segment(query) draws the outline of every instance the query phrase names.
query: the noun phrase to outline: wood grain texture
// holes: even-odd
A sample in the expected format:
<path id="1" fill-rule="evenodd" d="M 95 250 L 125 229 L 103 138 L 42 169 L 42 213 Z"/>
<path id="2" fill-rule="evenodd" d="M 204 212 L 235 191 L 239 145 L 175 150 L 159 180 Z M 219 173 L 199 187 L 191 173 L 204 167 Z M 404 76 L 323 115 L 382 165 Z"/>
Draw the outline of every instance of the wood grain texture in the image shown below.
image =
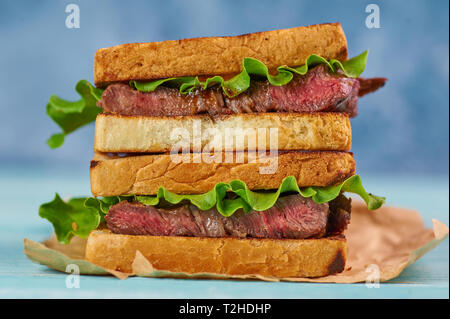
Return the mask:
<path id="1" fill-rule="evenodd" d="M 27 237 L 37 241 L 43 240 L 51 236 L 52 228 L 47 221 L 40 218 L 37 213 L 37 208 L 41 203 L 51 200 L 56 190 L 64 197 L 88 195 L 87 183 L 88 175 L 86 170 L 78 171 L 64 169 L 35 167 L 27 165 L 15 168 L 7 167 L 0 168 L 0 186 L 4 195 L 2 221 L 0 226 L 0 255 L 5 256 L 0 263 L 0 298 L 249 298 L 352 298 L 356 296 L 360 298 L 449 298 L 449 239 L 445 240 L 442 244 L 405 270 L 400 276 L 388 283 L 381 283 L 379 288 L 368 289 L 364 283 L 348 285 L 319 283 L 258 282 L 254 281 L 166 279 L 154 278 L 134 278 L 123 281 L 111 276 L 80 276 L 80 289 L 68 289 L 65 284 L 69 274 L 55 271 L 34 263 L 27 259 L 23 252 L 23 239 Z M 449 224 L 448 180 L 446 176 L 419 177 L 407 176 L 372 176 L 364 174 L 364 182 L 374 193 L 388 196 L 389 204 L 401 207 L 409 207 L 419 210 L 428 227 L 431 227 L 431 217 Z M 12 200 L 23 196 L 16 191 L 24 185 L 29 189 L 26 200 Z M 419 193 L 423 196 L 413 196 Z"/>

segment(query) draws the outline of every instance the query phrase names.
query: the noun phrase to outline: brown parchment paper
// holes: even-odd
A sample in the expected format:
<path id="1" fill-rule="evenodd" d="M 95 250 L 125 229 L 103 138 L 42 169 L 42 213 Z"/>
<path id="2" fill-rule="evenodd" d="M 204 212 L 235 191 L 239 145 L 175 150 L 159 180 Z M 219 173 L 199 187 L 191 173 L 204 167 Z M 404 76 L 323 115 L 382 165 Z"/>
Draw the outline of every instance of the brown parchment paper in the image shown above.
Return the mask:
<path id="1" fill-rule="evenodd" d="M 342 273 L 319 278 L 277 278 L 255 275 L 235 276 L 207 273 L 190 274 L 186 273 L 177 273 L 154 268 L 148 260 L 137 250 L 133 266 L 133 274 L 128 274 L 102 268 L 85 260 L 84 255 L 86 240 L 74 238 L 69 245 L 62 245 L 57 242 L 54 236 L 42 244 L 28 239 L 24 239 L 24 248 L 26 256 L 33 261 L 42 264 L 59 271 L 66 272 L 67 265 L 74 264 L 79 266 L 80 274 L 99 275 L 113 275 L 120 279 L 124 279 L 130 276 L 186 278 L 199 278 L 280 281 L 346 283 L 386 281 L 397 277 L 403 270 L 439 244 L 448 236 L 449 230 L 445 224 L 433 219 L 433 229 L 425 228 L 420 216 L 416 211 L 387 206 L 373 212 L 367 210 L 365 204 L 357 201 L 353 203 L 351 222 L 345 234 L 347 238 L 348 248 L 348 257 L 345 269 Z"/>

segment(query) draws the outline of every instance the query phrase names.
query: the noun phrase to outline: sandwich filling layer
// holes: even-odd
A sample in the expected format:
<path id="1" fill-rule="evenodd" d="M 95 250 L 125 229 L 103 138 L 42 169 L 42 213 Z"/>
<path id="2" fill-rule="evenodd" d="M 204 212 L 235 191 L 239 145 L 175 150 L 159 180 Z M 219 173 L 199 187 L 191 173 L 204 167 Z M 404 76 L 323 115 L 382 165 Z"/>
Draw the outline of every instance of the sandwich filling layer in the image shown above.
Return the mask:
<path id="1" fill-rule="evenodd" d="M 170 208 L 162 208 L 124 201 L 111 207 L 105 218 L 107 226 L 113 233 L 131 235 L 171 236 L 208 237 L 266 238 L 277 239 L 287 238 L 294 239 L 319 238 L 342 233 L 346 228 L 350 220 L 351 200 L 341 195 L 329 203 L 317 204 L 310 198 L 306 198 L 297 194 L 280 197 L 273 207 L 260 212 L 253 210 L 245 214 L 241 209 L 228 218 L 222 215 L 214 208 L 204 211 L 191 204 L 182 205 Z"/>
<path id="2" fill-rule="evenodd" d="M 161 86 L 151 92 L 141 92 L 126 84 L 112 84 L 107 87 L 97 105 L 106 112 L 132 116 L 183 116 L 201 114 L 207 114 L 214 116 L 244 113 L 291 112 L 346 112 L 352 117 L 357 115 L 357 97 L 374 91 L 385 84 L 386 79 L 381 78 L 371 79 L 356 79 L 329 72 L 323 64 L 311 69 L 306 75 L 295 75 L 291 82 L 282 86 L 275 86 L 266 81 L 252 81 L 248 90 L 238 96 L 230 98 L 225 95 L 220 87 L 214 87 L 206 89 L 197 89 L 188 94 L 181 94 L 178 89 Z"/>

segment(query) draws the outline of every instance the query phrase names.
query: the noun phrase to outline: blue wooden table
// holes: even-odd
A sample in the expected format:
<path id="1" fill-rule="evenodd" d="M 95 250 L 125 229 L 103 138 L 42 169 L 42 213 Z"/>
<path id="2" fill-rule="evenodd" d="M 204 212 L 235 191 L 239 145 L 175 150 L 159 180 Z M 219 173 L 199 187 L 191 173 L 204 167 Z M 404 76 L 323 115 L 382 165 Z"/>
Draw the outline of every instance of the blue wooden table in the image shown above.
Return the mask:
<path id="1" fill-rule="evenodd" d="M 37 215 L 38 208 L 41 203 L 52 199 L 56 190 L 64 198 L 74 196 L 89 195 L 89 178 L 87 170 L 82 172 L 68 172 L 64 170 L 24 167 L 2 167 L 0 171 L 0 194 L 1 198 L 0 221 L 0 298 L 449 298 L 449 239 L 445 240 L 441 245 L 408 268 L 397 278 L 387 283 L 381 283 L 379 288 L 367 288 L 365 284 L 338 284 L 280 283 L 249 281 L 197 280 L 133 278 L 122 281 L 112 277 L 82 276 L 80 280 L 80 288 L 66 289 L 66 274 L 60 273 L 29 261 L 23 253 L 23 237 L 39 241 L 46 239 L 52 232 L 51 226 Z M 431 228 L 431 218 L 435 218 L 449 225 L 449 176 L 421 177 L 363 176 L 364 183 L 371 192 L 388 196 L 389 205 L 406 207 L 420 211 L 426 225 Z"/>

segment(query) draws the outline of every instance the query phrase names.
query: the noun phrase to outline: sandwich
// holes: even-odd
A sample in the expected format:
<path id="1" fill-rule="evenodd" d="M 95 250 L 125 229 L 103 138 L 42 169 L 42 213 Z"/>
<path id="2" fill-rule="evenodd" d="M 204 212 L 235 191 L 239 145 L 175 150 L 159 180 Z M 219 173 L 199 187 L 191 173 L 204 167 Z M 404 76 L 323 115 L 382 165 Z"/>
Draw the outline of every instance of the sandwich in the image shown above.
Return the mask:
<path id="1" fill-rule="evenodd" d="M 351 149 L 351 118 L 357 115 L 358 98 L 383 87 L 385 78 L 360 78 L 367 60 L 367 51 L 351 59 L 347 57 L 347 42 L 340 23 L 333 23 L 225 37 L 198 38 L 159 42 L 126 44 L 97 50 L 94 62 L 94 86 L 82 79 L 75 87 L 82 99 L 73 103 L 51 96 L 46 112 L 63 130 L 48 140 L 50 147 L 61 147 L 67 134 L 95 120 L 94 156 L 90 164 L 91 197 L 62 200 L 59 195 L 39 208 L 39 215 L 52 223 L 59 242 L 67 244 L 75 236 L 87 239 L 85 257 L 87 261 L 110 270 L 132 273 L 134 260 L 138 251 L 157 269 L 186 274 L 255 275 L 281 278 L 294 277 L 320 277 L 344 271 L 347 253 L 345 230 L 351 220 L 351 200 L 346 193 L 358 194 L 371 210 L 379 208 L 386 199 L 366 192 L 359 175 L 355 174 L 355 163 Z"/>

